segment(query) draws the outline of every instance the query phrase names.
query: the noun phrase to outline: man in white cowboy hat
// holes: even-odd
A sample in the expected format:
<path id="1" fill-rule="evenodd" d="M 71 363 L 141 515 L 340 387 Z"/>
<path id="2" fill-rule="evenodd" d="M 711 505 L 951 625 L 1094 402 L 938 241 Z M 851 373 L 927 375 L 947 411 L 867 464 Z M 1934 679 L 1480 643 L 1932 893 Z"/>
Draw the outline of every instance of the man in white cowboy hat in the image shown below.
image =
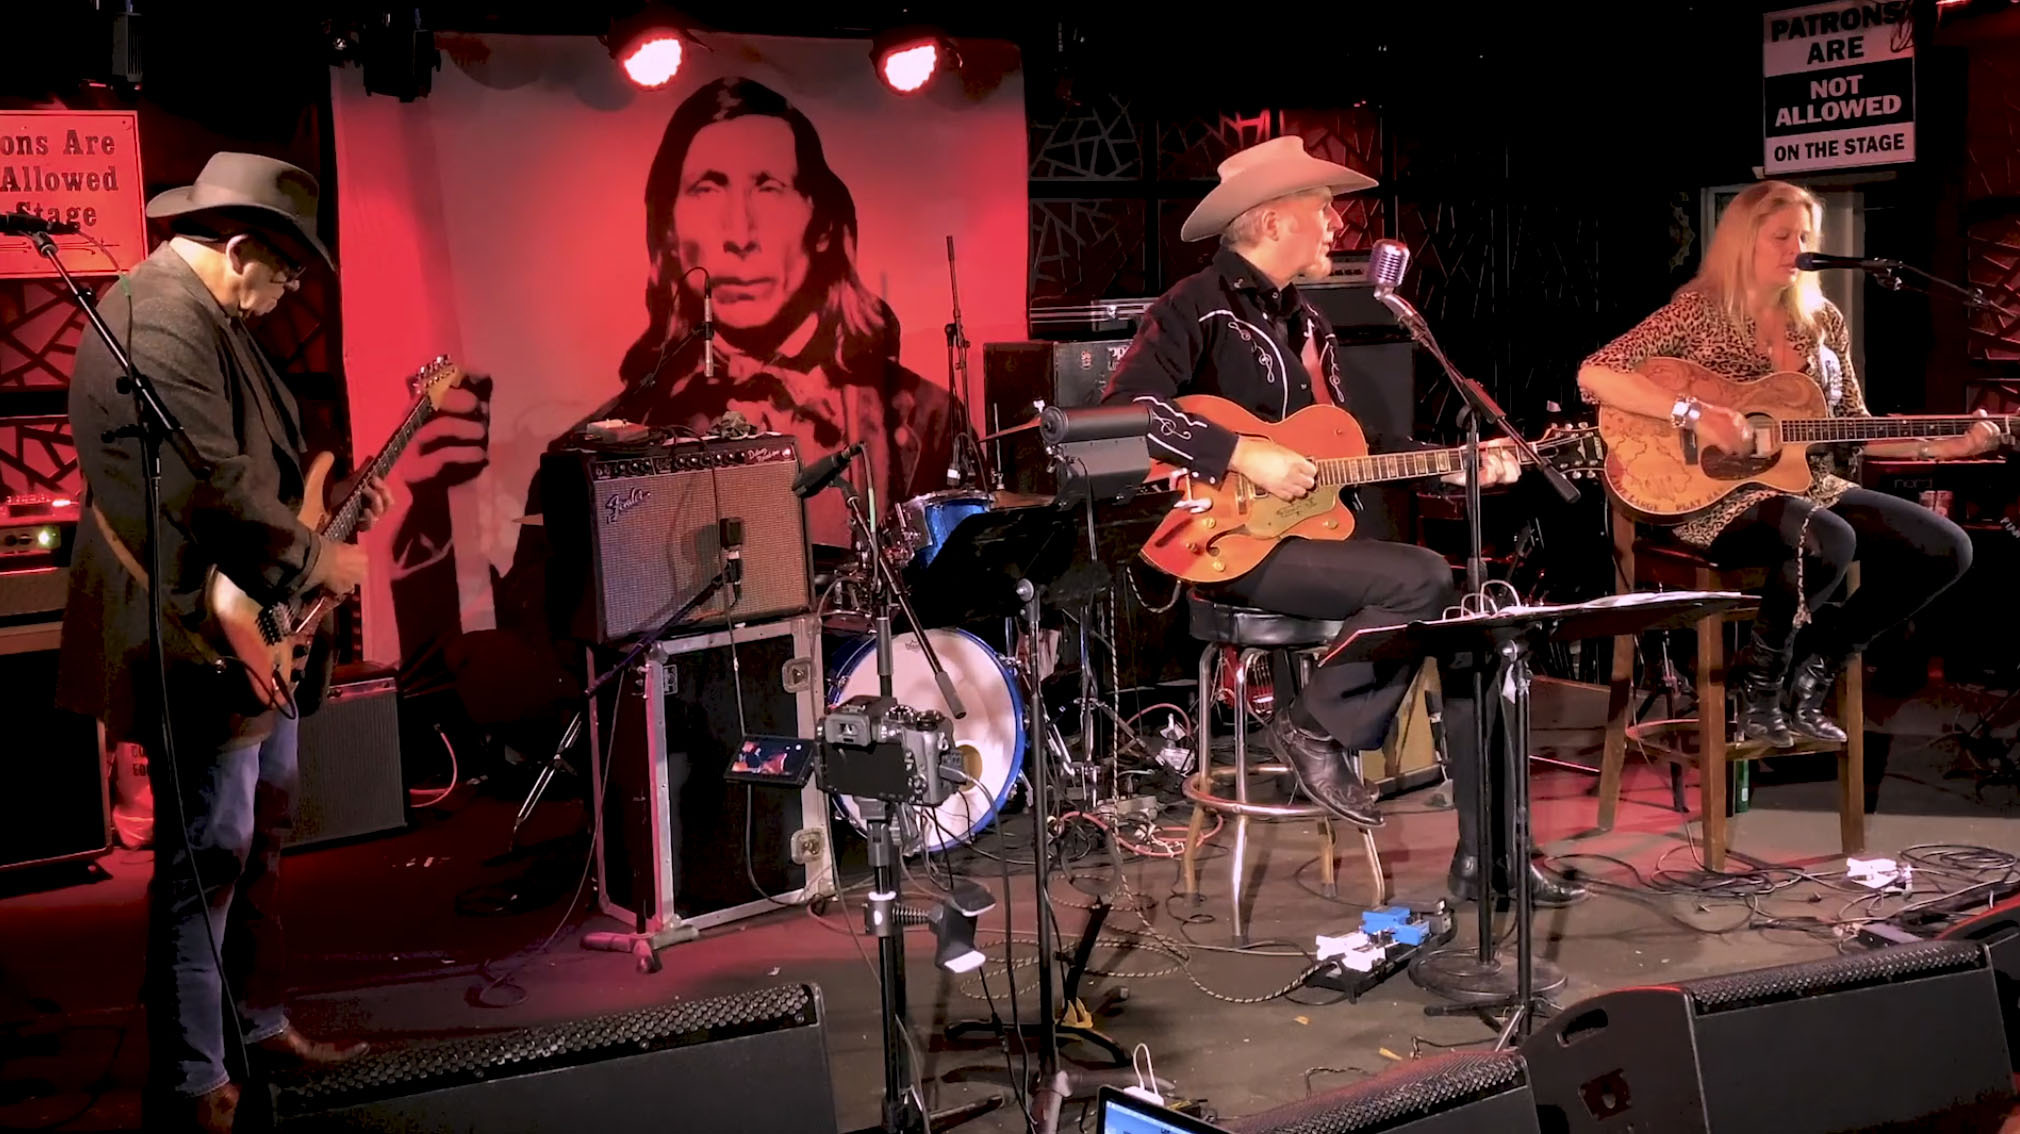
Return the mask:
<path id="1" fill-rule="evenodd" d="M 218 651 L 206 638 L 202 587 L 213 566 L 262 604 L 321 591 L 348 594 L 366 577 L 363 549 L 326 540 L 297 519 L 303 491 L 303 439 L 296 401 L 248 331 L 246 321 L 271 312 L 313 264 L 334 265 L 316 230 L 317 184 L 309 174 L 285 162 L 252 154 L 214 154 L 192 185 L 161 193 L 146 208 L 174 234 L 98 302 L 99 313 L 180 422 L 209 470 L 199 477 L 171 450 L 164 450 L 159 558 L 150 558 L 139 442 L 118 432 L 136 423 L 134 399 L 118 388 L 123 373 L 96 335 L 86 334 L 77 349 L 69 395 L 70 415 L 93 518 L 82 527 L 71 570 L 58 680 L 58 705 L 105 721 L 109 739 L 136 741 L 151 750 L 150 779 L 159 805 L 145 972 L 150 1061 L 147 1129 L 230 1130 L 239 1094 L 227 1071 L 226 1012 L 234 1013 L 250 1057 L 266 1069 L 332 1062 L 361 1051 L 310 1040 L 288 1024 L 283 1005 L 277 875 L 296 782 L 296 722 L 251 702 L 245 675 L 213 664 Z M 149 562 L 161 564 L 166 674 L 151 664 L 147 572 Z M 372 480 L 365 521 L 378 519 L 390 502 L 383 482 Z M 161 753 L 163 697 L 172 708 L 173 762 Z"/>
<path id="2" fill-rule="evenodd" d="M 1176 284 L 1146 313 L 1136 339 L 1112 376 L 1104 401 L 1145 403 L 1152 413 L 1152 454 L 1214 481 L 1236 472 L 1273 496 L 1294 500 L 1314 490 L 1317 468 L 1307 457 L 1261 436 L 1243 436 L 1176 407 L 1173 398 L 1213 393 L 1271 422 L 1314 404 L 1347 405 L 1332 329 L 1296 288 L 1296 280 L 1322 278 L 1331 272 L 1330 250 L 1341 223 L 1332 199 L 1375 186 L 1373 179 L 1339 164 L 1312 157 L 1297 136 L 1284 136 L 1244 149 L 1219 165 L 1219 183 L 1186 219 L 1180 236 L 1189 242 L 1218 236 L 1222 245 L 1210 266 Z M 1372 540 L 1312 541 L 1285 539 L 1263 563 L 1236 580 L 1204 590 L 1208 597 L 1300 617 L 1346 620 L 1352 626 L 1375 626 L 1438 618 L 1455 600 L 1452 570 L 1442 556 L 1424 547 Z M 1382 822 L 1374 794 L 1352 773 L 1349 754 L 1380 746 L 1415 673 L 1416 665 L 1348 663 L 1323 666 L 1295 701 L 1274 714 L 1269 741 L 1311 797 L 1348 821 L 1371 826 Z M 1458 798 L 1469 799 L 1480 770 L 1469 679 L 1445 681 L 1446 733 Z M 1480 842 L 1471 807 L 1460 807 L 1460 840 L 1449 882 L 1463 898 L 1478 887 Z M 1521 470 L 1510 449 L 1493 444 L 1483 456 L 1482 484 L 1511 483 Z M 1583 892 L 1536 872 L 1532 880 L 1538 904 L 1563 904 Z M 1497 863 L 1497 884 L 1506 887 L 1506 862 Z"/>

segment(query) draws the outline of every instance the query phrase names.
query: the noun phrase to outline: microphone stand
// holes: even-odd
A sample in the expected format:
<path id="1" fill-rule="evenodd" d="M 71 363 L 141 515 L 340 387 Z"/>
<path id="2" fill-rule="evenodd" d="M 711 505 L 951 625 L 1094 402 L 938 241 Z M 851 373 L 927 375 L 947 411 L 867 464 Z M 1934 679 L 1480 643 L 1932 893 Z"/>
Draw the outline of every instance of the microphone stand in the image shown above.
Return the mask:
<path id="1" fill-rule="evenodd" d="M 1939 290 L 1959 300 L 1967 309 L 1990 312 L 2020 322 L 2020 312 L 1990 299 L 1981 287 L 1973 285 L 1961 285 L 1900 261 L 1883 260 L 1872 263 L 1867 268 L 1881 285 L 1892 291 L 1912 290 L 1930 295 Z M 1919 283 L 1903 279 L 1901 272 L 1910 273 L 1919 279 Z"/>
<path id="2" fill-rule="evenodd" d="M 948 471 L 949 485 L 963 484 L 967 479 L 963 453 L 971 461 L 978 481 L 991 483 L 997 491 L 1003 488 L 1000 467 L 991 470 L 980 440 L 974 430 L 966 395 L 972 386 L 968 357 L 971 344 L 966 338 L 958 291 L 953 236 L 947 235 L 946 241 L 952 302 L 952 321 L 945 325 L 948 354 L 948 388 L 958 422 L 956 427 L 953 460 Z"/>
<path id="3" fill-rule="evenodd" d="M 1478 792 L 1474 801 L 1479 846 L 1475 847 L 1478 918 L 1478 951 L 1472 958 L 1439 952 L 1450 959 L 1435 972 L 1449 981 L 1450 989 L 1426 979 L 1432 990 L 1460 1001 L 1452 1011 L 1472 1012 L 1499 1004 L 1511 1007 L 1510 1031 L 1534 1017 L 1533 966 L 1528 934 L 1532 904 L 1529 881 L 1526 775 L 1509 776 L 1516 813 L 1507 854 L 1510 886 L 1518 919 L 1518 953 L 1514 986 L 1506 996 L 1495 995 L 1507 977 L 1495 947 L 1493 924 L 1495 843 L 1498 833 L 1493 814 L 1485 658 L 1475 657 L 1472 667 Z M 1374 297 L 1391 310 L 1414 341 L 1434 357 L 1466 404 L 1465 487 L 1469 534 L 1467 593 L 1483 594 L 1486 582 L 1480 477 L 1482 418 L 1494 425 L 1541 472 L 1564 501 L 1575 502 L 1581 494 L 1568 477 L 1540 458 L 1535 449 L 1514 427 L 1482 385 L 1459 372 L 1411 304 L 1388 287 L 1376 287 Z M 1517 703 L 1518 719 L 1510 727 L 1527 730 L 1526 706 Z M 1505 658 L 1495 671 L 1499 678 L 1517 659 Z M 1526 741 L 1523 753 L 1510 753 L 1513 762 L 1526 762 Z M 1427 1008 L 1427 1014 L 1447 1014 L 1438 1008 Z M 1517 673 L 1526 688 L 1527 670 Z"/>
<path id="4" fill-rule="evenodd" d="M 517 851 L 520 830 L 530 817 L 557 773 L 565 766 L 564 756 L 579 739 L 587 706 L 616 677 L 630 668 L 651 645 L 666 638 L 678 624 L 726 585 L 735 593 L 741 586 L 741 559 L 726 557 L 722 567 L 702 588 L 650 633 L 642 636 L 619 662 L 594 679 L 583 691 L 584 708 L 578 708 L 559 741 L 553 754 L 542 768 L 513 820 L 507 852 Z"/>

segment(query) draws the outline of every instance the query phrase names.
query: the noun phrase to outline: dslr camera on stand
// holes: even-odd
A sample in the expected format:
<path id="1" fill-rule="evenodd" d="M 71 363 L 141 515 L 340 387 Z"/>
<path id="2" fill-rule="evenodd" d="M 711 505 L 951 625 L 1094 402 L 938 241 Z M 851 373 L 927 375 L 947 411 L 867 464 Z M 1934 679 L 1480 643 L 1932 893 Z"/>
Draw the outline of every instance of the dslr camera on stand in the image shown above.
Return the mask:
<path id="1" fill-rule="evenodd" d="M 950 721 L 938 711 L 913 709 L 888 697 L 861 695 L 835 706 L 820 722 L 822 789 L 830 793 L 886 802 L 936 807 L 954 791 L 947 772 L 961 773 Z"/>

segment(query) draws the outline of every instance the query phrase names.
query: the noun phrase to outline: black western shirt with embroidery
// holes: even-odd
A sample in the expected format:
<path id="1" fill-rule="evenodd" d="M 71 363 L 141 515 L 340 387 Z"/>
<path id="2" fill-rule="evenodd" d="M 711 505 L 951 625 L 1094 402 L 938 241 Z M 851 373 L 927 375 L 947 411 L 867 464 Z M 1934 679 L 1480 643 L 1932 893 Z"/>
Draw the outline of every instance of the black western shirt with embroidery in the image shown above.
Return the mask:
<path id="1" fill-rule="evenodd" d="M 1173 399 L 1186 394 L 1216 394 L 1273 423 L 1315 403 L 1313 380 L 1303 358 L 1310 342 L 1332 405 L 1347 405 L 1337 363 L 1337 343 L 1325 319 L 1290 284 L 1280 289 L 1239 253 L 1223 247 L 1208 267 L 1173 286 L 1146 313 L 1134 341 L 1112 375 L 1103 399 L 1106 404 L 1142 403 L 1150 407 L 1150 455 L 1216 481 L 1225 476 L 1238 438 L 1232 431 L 1177 408 Z"/>

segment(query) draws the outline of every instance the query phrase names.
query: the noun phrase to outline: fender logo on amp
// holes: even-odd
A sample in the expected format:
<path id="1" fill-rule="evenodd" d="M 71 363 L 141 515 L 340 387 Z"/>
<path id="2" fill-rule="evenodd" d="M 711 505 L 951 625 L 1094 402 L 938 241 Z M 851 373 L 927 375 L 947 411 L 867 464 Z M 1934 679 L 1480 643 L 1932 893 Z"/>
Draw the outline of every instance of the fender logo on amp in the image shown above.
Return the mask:
<path id="1" fill-rule="evenodd" d="M 607 514 L 605 524 L 615 523 L 619 517 L 644 503 L 651 495 L 650 490 L 642 486 L 633 486 L 623 492 L 606 498 L 604 503 Z"/>

